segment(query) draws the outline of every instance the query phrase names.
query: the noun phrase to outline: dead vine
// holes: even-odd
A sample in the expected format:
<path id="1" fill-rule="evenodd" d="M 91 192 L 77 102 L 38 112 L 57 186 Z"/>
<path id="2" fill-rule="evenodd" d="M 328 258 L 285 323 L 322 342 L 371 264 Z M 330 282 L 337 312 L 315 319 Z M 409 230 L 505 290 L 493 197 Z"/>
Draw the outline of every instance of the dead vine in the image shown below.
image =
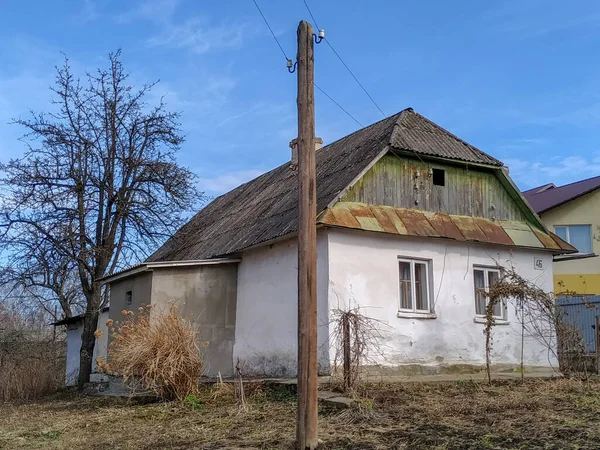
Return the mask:
<path id="1" fill-rule="evenodd" d="M 587 377 L 585 366 L 585 350 L 580 332 L 570 323 L 565 318 L 565 312 L 559 306 L 553 293 L 546 292 L 535 284 L 519 275 L 513 267 L 508 269 L 500 267 L 501 273 L 499 280 L 486 292 L 481 291 L 487 298 L 484 333 L 485 337 L 486 367 L 488 379 L 491 383 L 491 351 L 493 346 L 492 329 L 496 323 L 495 308 L 498 304 L 511 304 L 516 308 L 518 319 L 522 325 L 522 334 L 521 345 L 524 346 L 525 333 L 542 344 L 559 363 L 559 369 L 566 376 L 572 376 L 583 371 L 583 375 Z M 523 347 L 521 353 L 521 367 L 523 371 Z"/>
<path id="2" fill-rule="evenodd" d="M 376 364 L 376 356 L 384 357 L 381 341 L 385 337 L 381 327 L 389 325 L 382 321 L 365 315 L 359 306 L 344 309 L 338 308 L 332 310 L 330 323 L 333 324 L 333 331 L 330 337 L 335 347 L 334 368 L 335 372 L 341 365 L 343 376 L 343 391 L 351 394 L 355 389 L 359 380 L 362 367 L 371 363 Z"/>

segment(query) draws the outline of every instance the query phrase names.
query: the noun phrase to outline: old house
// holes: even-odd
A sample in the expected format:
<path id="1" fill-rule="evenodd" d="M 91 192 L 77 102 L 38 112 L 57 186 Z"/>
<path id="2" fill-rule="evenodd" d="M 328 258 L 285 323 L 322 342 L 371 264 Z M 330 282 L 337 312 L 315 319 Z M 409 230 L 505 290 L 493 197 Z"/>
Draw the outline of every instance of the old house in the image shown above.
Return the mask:
<path id="1" fill-rule="evenodd" d="M 551 291 L 553 256 L 576 250 L 547 229 L 523 198 L 500 161 L 472 146 L 409 108 L 316 150 L 317 180 L 319 363 L 321 373 L 330 372 L 333 355 L 331 309 L 359 304 L 365 314 L 382 321 L 382 355 L 376 355 L 375 363 L 398 370 L 442 371 L 447 369 L 480 367 L 484 362 L 483 317 L 486 299 L 481 293 L 499 277 L 500 266 L 514 266 L 522 276 Z M 117 319 L 122 308 L 130 309 L 144 303 L 177 302 L 182 313 L 199 325 L 209 342 L 208 373 L 231 374 L 236 360 L 243 362 L 247 375 L 294 376 L 296 372 L 297 319 L 297 165 L 292 160 L 219 197 L 206 206 L 164 244 L 145 263 L 109 277 L 111 300 L 110 318 Z M 515 311 L 506 305 L 498 306 L 493 359 L 496 364 L 518 365 L 521 352 L 521 326 Z M 547 366 L 553 363 L 545 346 L 528 336 L 524 350 L 526 366 Z"/>

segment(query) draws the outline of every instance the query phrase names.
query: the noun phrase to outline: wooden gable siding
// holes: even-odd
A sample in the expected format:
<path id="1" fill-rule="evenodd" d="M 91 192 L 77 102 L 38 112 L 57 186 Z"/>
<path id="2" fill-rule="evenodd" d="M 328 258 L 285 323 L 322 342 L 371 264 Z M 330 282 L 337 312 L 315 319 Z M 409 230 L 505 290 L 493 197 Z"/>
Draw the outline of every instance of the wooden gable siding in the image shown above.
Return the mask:
<path id="1" fill-rule="evenodd" d="M 387 154 L 379 161 L 355 184 L 349 190 L 341 200 L 345 202 L 358 202 L 376 205 L 383 205 L 401 208 L 408 208 L 452 214 L 502 220 L 527 221 L 526 216 L 509 194 L 492 171 L 485 171 L 472 165 L 468 170 L 465 166 L 446 165 L 438 163 L 424 163 L 418 160 Z M 445 170 L 445 186 L 434 186 L 430 172 L 432 168 Z"/>

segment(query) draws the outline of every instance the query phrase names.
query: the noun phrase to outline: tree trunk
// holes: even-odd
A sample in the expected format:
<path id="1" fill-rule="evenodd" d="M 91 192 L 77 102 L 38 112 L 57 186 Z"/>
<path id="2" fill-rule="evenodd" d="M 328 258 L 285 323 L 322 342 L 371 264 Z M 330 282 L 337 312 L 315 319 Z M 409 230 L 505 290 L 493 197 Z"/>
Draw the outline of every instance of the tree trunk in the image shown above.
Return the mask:
<path id="1" fill-rule="evenodd" d="M 78 380 L 78 389 L 82 390 L 85 384 L 89 382 L 92 370 L 93 358 L 93 353 L 96 339 L 94 334 L 97 329 L 98 323 L 100 302 L 101 298 L 101 289 L 97 289 L 88 296 L 87 306 L 84 318 L 84 324 L 82 336 L 82 341 L 80 351 L 80 362 Z"/>

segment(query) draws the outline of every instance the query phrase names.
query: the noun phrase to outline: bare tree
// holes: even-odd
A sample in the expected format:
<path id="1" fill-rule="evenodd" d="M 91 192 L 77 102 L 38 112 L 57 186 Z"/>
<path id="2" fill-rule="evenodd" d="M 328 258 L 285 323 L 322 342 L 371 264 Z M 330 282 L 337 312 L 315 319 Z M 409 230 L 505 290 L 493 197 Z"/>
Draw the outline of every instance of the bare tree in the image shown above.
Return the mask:
<path id="1" fill-rule="evenodd" d="M 74 270 L 77 275 L 79 288 L 85 300 L 84 326 L 80 356 L 79 387 L 89 380 L 98 318 L 102 300 L 102 278 L 129 263 L 143 259 L 150 249 L 170 235 L 182 223 L 182 216 L 202 196 L 196 192 L 194 174 L 176 163 L 175 154 L 184 139 L 181 133 L 178 113 L 168 112 L 162 99 L 152 108 L 145 100 L 154 84 L 147 84 L 136 90 L 128 82 L 128 75 L 123 69 L 119 51 L 109 55 L 109 67 L 87 75 L 84 84 L 75 78 L 66 58 L 63 66 L 57 68 L 52 103 L 54 107 L 50 113 L 31 113 L 30 119 L 18 119 L 14 121 L 28 130 L 23 139 L 29 145 L 24 157 L 0 165 L 2 193 L 0 200 L 0 245 L 14 257 L 26 252 L 49 251 L 55 261 L 64 261 L 68 272 Z M 36 245 L 30 245 L 34 236 Z"/>
<path id="2" fill-rule="evenodd" d="M 11 248 L 20 250 L 12 253 L 9 263 L 2 267 L 0 273 L 0 286 L 4 288 L 12 298 L 20 298 L 25 303 L 35 302 L 37 306 L 42 308 L 55 320 L 70 317 L 75 313 L 81 312 L 84 307 L 83 296 L 75 262 L 69 256 L 57 251 L 49 242 L 34 229 L 25 234 L 13 236 Z"/>

